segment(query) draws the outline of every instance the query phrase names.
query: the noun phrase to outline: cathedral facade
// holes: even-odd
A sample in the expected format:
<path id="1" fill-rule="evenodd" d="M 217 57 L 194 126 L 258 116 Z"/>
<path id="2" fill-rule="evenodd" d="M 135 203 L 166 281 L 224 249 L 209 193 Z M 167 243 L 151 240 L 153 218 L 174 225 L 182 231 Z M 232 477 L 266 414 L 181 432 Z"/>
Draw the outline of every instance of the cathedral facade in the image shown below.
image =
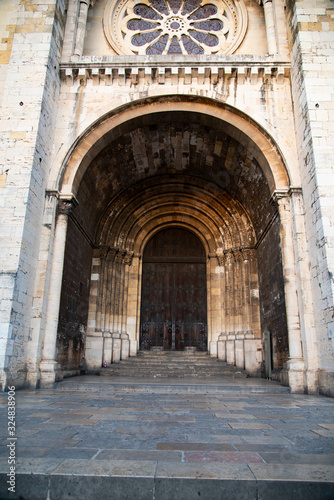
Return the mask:
<path id="1" fill-rule="evenodd" d="M 140 349 L 199 350 L 259 377 L 272 377 L 296 392 L 334 395 L 334 319 L 333 296 L 334 249 L 334 120 L 334 3 L 328 0 L 5 0 L 0 4 L 0 97 L 1 101 L 0 230 L 1 245 L 0 374 L 3 391 L 10 385 L 18 387 L 49 387 L 62 378 L 86 372 L 97 373 L 102 367 L 136 355 Z"/>

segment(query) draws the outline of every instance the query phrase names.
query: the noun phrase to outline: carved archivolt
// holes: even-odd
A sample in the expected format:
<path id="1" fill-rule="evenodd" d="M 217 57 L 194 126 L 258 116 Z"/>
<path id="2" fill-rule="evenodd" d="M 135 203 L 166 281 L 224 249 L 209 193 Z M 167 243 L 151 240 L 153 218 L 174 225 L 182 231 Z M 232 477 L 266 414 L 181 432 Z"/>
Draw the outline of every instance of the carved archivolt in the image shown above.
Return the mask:
<path id="1" fill-rule="evenodd" d="M 234 52 L 243 40 L 247 27 L 247 11 L 243 0 L 109 0 L 105 10 L 103 21 L 104 30 L 107 40 L 118 54 L 161 55 L 190 55 L 222 53 L 229 54 Z"/>

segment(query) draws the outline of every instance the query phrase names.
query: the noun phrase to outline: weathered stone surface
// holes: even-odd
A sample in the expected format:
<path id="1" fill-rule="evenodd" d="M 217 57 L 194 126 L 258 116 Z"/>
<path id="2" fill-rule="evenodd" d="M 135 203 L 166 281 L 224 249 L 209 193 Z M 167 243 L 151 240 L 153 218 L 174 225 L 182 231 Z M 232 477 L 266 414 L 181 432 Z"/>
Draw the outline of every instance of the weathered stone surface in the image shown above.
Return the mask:
<path id="1" fill-rule="evenodd" d="M 121 54 L 103 30 L 120 28 L 104 16 L 118 1 L 38 0 L 3 0 L 0 7 L 0 142 L 0 203 L 1 243 L 0 374 L 2 390 L 9 386 L 52 386 L 56 380 L 134 357 L 140 347 L 142 256 L 146 244 L 159 228 L 178 227 L 192 231 L 202 240 L 207 259 L 208 353 L 257 376 L 271 360 L 274 377 L 295 391 L 333 395 L 333 188 L 332 169 L 333 147 L 333 7 L 330 0 L 315 2 L 296 0 L 269 2 L 239 2 L 234 6 L 238 43 L 229 51 L 230 26 L 227 22 L 225 37 L 193 53 L 144 54 L 143 44 L 136 55 L 127 37 Z M 271 333 L 272 360 L 265 350 L 264 333 Z M 186 19 L 183 10 L 174 22 Z"/>

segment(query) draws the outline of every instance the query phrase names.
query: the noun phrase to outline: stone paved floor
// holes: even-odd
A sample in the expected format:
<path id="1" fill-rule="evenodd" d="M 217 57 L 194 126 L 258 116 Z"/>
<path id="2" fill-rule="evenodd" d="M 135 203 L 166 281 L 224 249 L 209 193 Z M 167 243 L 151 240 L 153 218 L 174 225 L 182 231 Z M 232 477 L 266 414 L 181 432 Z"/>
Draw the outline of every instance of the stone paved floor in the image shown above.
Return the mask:
<path id="1" fill-rule="evenodd" d="M 66 381 L 55 390 L 19 391 L 16 395 L 16 474 L 79 475 L 116 475 L 136 477 L 203 478 L 250 480 L 294 480 L 334 483 L 334 400 L 326 397 L 305 395 L 240 393 L 240 382 L 230 381 L 229 385 L 236 384 L 236 390 L 228 392 L 188 394 L 178 389 L 176 382 L 170 394 L 128 392 L 121 384 L 115 392 L 102 389 L 108 379 L 93 376 L 89 390 L 77 390 L 72 382 L 81 378 Z M 0 394 L 0 474 L 8 471 L 7 394 Z"/>

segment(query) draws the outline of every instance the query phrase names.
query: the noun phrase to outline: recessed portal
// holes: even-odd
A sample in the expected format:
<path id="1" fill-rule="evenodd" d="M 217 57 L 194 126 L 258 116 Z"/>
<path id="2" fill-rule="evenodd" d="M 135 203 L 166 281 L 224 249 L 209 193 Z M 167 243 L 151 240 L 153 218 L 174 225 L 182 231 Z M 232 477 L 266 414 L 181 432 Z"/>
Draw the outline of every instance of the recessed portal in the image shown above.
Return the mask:
<path id="1" fill-rule="evenodd" d="M 203 246 L 199 239 L 191 232 L 180 228 L 170 228 L 158 232 L 147 244 L 143 257 L 140 344 L 142 349 L 148 349 L 153 346 L 171 350 L 182 350 L 187 347 L 195 347 L 199 350 L 207 350 L 207 305 L 206 274 L 206 258 Z"/>

